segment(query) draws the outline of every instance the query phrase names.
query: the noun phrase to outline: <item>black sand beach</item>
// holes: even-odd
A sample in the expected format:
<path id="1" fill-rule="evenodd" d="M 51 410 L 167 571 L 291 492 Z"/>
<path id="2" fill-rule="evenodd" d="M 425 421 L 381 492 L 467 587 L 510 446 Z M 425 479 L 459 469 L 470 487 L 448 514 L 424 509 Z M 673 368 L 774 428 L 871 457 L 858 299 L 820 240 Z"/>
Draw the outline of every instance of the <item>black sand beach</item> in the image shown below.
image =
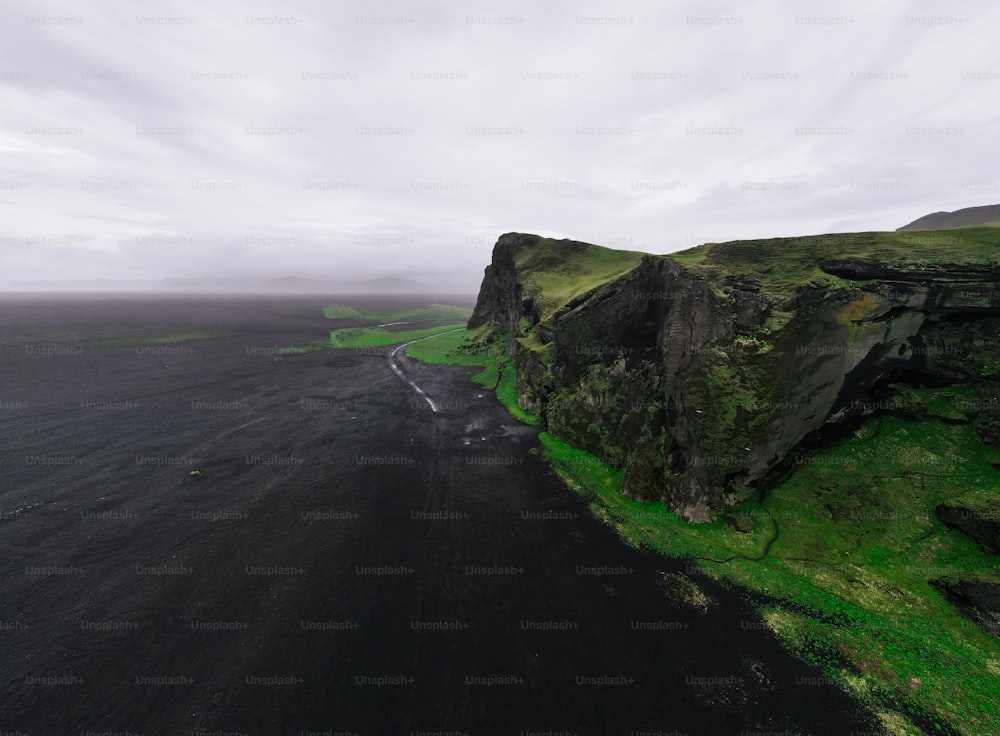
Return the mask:
<path id="1" fill-rule="evenodd" d="M 401 368 L 440 405 L 438 414 L 391 371 L 384 351 L 325 350 L 281 357 L 276 349 L 324 336 L 329 327 L 319 299 L 6 300 L 0 304 L 0 512 L 0 643 L 0 729 L 35 734 L 122 733 L 157 734 L 446 733 L 705 734 L 874 734 L 879 731 L 845 694 L 781 648 L 741 593 L 695 578 L 715 603 L 705 612 L 670 598 L 659 581 L 662 572 L 684 572 L 684 563 L 629 549 L 531 453 L 537 430 L 518 423 L 459 369 L 401 361 Z M 167 344 L 87 347 L 87 338 L 191 331 L 222 336 Z"/>

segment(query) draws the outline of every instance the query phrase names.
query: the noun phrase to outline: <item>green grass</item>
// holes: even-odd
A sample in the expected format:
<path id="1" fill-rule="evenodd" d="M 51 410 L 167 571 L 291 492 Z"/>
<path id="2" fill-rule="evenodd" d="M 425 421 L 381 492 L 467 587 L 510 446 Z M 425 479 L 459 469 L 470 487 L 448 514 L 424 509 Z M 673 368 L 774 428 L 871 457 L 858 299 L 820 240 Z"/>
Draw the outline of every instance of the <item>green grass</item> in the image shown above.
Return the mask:
<path id="1" fill-rule="evenodd" d="M 554 358 L 554 345 L 552 342 L 543 344 L 535 328 L 530 328 L 524 332 L 524 336 L 517 339 L 521 346 L 537 354 L 545 365 L 552 365 Z"/>
<path id="2" fill-rule="evenodd" d="M 538 304 L 542 323 L 548 324 L 554 314 L 569 301 L 635 268 L 645 254 L 631 251 L 615 250 L 588 244 L 540 238 L 534 245 L 520 248 L 515 256 L 515 265 L 522 280 L 524 298 L 534 298 Z"/>
<path id="3" fill-rule="evenodd" d="M 415 330 L 392 331 L 384 328 L 371 328 L 367 327 L 338 329 L 330 333 L 330 347 L 339 348 L 354 348 L 386 346 L 410 341 L 434 335 L 445 331 L 465 328 L 465 324 L 448 324 Z"/>
<path id="4" fill-rule="evenodd" d="M 746 274 L 760 277 L 765 291 L 781 301 L 793 296 L 797 287 L 813 282 L 836 288 L 854 288 L 865 282 L 845 280 L 824 272 L 820 265 L 834 260 L 855 259 L 874 264 L 929 266 L 952 264 L 1000 264 L 1000 227 L 970 227 L 936 231 L 838 233 L 810 236 L 709 243 L 666 256 L 714 280 L 732 274 Z M 514 262 L 523 286 L 523 298 L 534 299 L 539 308 L 542 323 L 550 326 L 552 317 L 570 301 L 634 269 L 646 253 L 611 249 L 583 243 L 539 237 L 519 247 L 514 255 Z"/>
<path id="5" fill-rule="evenodd" d="M 779 298 L 792 297 L 796 288 L 812 281 L 826 284 L 833 288 L 844 288 L 859 283 L 844 280 L 823 272 L 818 265 L 831 260 L 854 258 L 867 262 L 894 265 L 979 264 L 1000 262 L 1000 228 L 978 227 L 941 231 L 877 232 L 850 233 L 703 244 L 668 256 L 682 264 L 710 274 L 715 271 L 732 274 L 748 274 L 760 277 L 765 291 Z"/>
<path id="6" fill-rule="evenodd" d="M 471 380 L 486 389 L 495 391 L 498 384 L 500 376 L 500 363 L 494 363 L 484 367 L 482 371 L 470 375 Z"/>
<path id="7" fill-rule="evenodd" d="M 762 607 L 765 619 L 792 649 L 827 672 L 881 714 L 890 733 L 906 733 L 907 714 L 922 713 L 969 734 L 982 734 L 1000 726 L 995 697 L 1000 690 L 1000 640 L 969 623 L 927 580 L 945 576 L 986 575 L 998 580 L 996 563 L 972 539 L 937 522 L 932 509 L 939 503 L 979 489 L 991 493 L 995 503 L 999 473 L 988 464 L 999 460 L 1000 452 L 979 443 L 971 424 L 955 425 L 938 421 L 912 422 L 888 418 L 870 421 L 853 439 L 814 455 L 761 503 L 749 502 L 732 510 L 752 518 L 756 529 L 750 534 L 735 532 L 720 519 L 708 525 L 688 525 L 662 503 L 644 504 L 621 495 L 622 473 L 544 432 L 540 436 L 545 454 L 565 481 L 587 499 L 594 514 L 613 526 L 627 543 L 694 560 L 708 574 L 770 596 L 771 603 Z M 764 558 L 760 559 L 777 528 L 781 533 Z"/>
<path id="8" fill-rule="evenodd" d="M 467 329 L 463 331 L 451 332 L 413 343 L 406 348 L 407 355 L 426 363 L 458 365 L 479 368 L 483 370 L 467 372 L 472 381 L 490 390 L 496 389 L 501 367 L 506 359 L 498 345 L 485 343 L 482 338 L 488 330 Z"/>
<path id="9" fill-rule="evenodd" d="M 504 352 L 494 333 L 488 327 L 444 334 L 407 346 L 407 355 L 432 364 L 451 364 L 483 368 L 478 372 L 470 372 L 470 378 L 478 384 L 495 392 L 498 399 L 512 416 L 527 424 L 540 425 L 539 418 L 522 409 L 519 404 L 516 386 L 516 372 L 510 359 Z"/>
<path id="10" fill-rule="evenodd" d="M 288 355 L 301 354 L 323 349 L 340 348 L 381 347 L 436 334 L 442 331 L 462 327 L 455 320 L 467 320 L 472 310 L 468 308 L 451 305 L 429 304 L 412 307 L 391 312 L 383 312 L 342 304 L 329 304 L 324 306 L 324 317 L 333 320 L 348 320 L 364 323 L 364 326 L 343 328 L 331 331 L 328 340 L 313 340 L 303 344 L 279 348 L 277 360 Z M 403 321 L 445 321 L 448 323 L 419 330 L 396 331 L 372 326 Z"/>
<path id="11" fill-rule="evenodd" d="M 448 364 L 486 367 L 492 359 L 485 351 L 470 349 L 478 330 L 466 330 L 439 335 L 431 339 L 423 340 L 408 346 L 406 351 L 409 356 L 431 364 Z"/>

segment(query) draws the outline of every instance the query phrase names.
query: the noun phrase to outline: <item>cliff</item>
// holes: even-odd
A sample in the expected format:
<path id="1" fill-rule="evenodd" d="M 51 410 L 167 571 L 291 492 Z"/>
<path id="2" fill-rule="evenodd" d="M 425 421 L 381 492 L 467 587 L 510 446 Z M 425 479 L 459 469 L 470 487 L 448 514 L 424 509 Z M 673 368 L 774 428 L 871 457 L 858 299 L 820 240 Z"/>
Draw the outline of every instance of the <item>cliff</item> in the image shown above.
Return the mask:
<path id="1" fill-rule="evenodd" d="M 623 491 L 634 499 L 661 500 L 689 521 L 708 521 L 719 511 L 764 491 L 815 447 L 850 432 L 866 416 L 904 410 L 893 398 L 902 387 L 992 382 L 1000 371 L 996 339 L 1000 331 L 1000 228 L 967 228 L 942 232 L 863 233 L 708 244 L 667 256 L 615 251 L 584 243 L 509 232 L 497 241 L 469 327 L 491 326 L 505 340 L 516 367 L 519 403 L 557 437 L 625 469 Z M 989 424 L 1000 412 L 982 411 Z"/>

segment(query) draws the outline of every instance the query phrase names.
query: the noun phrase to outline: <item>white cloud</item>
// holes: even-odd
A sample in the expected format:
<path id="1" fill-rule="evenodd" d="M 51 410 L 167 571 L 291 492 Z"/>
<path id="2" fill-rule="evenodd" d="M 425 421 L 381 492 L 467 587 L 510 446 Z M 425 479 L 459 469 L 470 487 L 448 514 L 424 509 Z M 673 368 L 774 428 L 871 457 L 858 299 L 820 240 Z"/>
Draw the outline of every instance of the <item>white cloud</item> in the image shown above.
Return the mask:
<path id="1" fill-rule="evenodd" d="M 0 271 L 4 279 L 135 278 L 200 275 L 413 276 L 474 290 L 497 235 L 512 229 L 664 253 L 710 240 L 893 228 L 930 211 L 997 202 L 1000 188 L 989 154 L 996 139 L 1000 55 L 992 35 L 1000 12 L 982 0 L 939 5 L 923 2 L 808 4 L 774 0 L 734 3 L 579 2 L 545 9 L 529 3 L 466 4 L 247 2 L 133 4 L 78 0 L 62 3 L 0 5 Z"/>

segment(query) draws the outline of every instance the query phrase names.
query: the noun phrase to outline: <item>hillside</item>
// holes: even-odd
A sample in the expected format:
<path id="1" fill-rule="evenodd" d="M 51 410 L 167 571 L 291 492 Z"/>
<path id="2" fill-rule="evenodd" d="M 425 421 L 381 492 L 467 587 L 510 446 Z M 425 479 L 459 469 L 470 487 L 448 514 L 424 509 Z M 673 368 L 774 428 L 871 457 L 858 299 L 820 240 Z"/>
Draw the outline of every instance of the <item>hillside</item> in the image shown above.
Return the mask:
<path id="1" fill-rule="evenodd" d="M 951 212 L 937 212 L 922 217 L 898 229 L 900 231 L 941 230 L 959 228 L 989 226 L 1000 226 L 1000 205 L 981 206 L 965 208 Z"/>

